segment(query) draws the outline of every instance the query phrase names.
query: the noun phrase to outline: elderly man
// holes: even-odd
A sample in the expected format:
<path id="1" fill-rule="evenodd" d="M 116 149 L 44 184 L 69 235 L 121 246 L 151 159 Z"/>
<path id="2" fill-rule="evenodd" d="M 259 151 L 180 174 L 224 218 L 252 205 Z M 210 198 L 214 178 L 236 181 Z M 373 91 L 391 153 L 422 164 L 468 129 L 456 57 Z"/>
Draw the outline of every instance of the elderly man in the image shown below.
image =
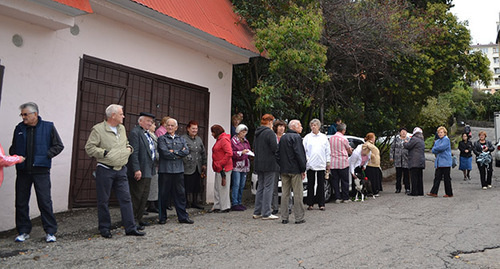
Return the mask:
<path id="1" fill-rule="evenodd" d="M 330 160 L 330 147 L 328 139 L 325 134 L 320 132 L 321 122 L 317 119 L 313 119 L 310 123 L 311 133 L 307 134 L 304 139 L 303 142 L 306 154 L 307 162 L 306 169 L 307 167 L 307 198 L 308 210 L 312 210 L 316 199 L 320 210 L 325 210 L 325 192 L 324 188 L 325 182 L 325 171 L 329 172 Z M 316 195 L 315 192 L 315 183 L 317 182 Z"/>
<path id="2" fill-rule="evenodd" d="M 291 120 L 289 124 L 289 128 L 285 135 L 281 139 L 279 144 L 278 155 L 282 184 L 282 194 L 281 215 L 283 224 L 287 224 L 289 215 L 288 204 L 292 189 L 294 193 L 294 205 L 295 223 L 300 224 L 305 222 L 304 216 L 303 193 L 303 188 L 302 181 L 305 177 L 306 163 L 306 153 L 303 145 L 301 136 L 299 135 L 302 131 L 302 126 L 299 120 Z"/>
<path id="3" fill-rule="evenodd" d="M 85 147 L 87 154 L 97 159 L 96 178 L 96 189 L 97 193 L 99 230 L 102 237 L 107 238 L 111 238 L 111 220 L 109 210 L 109 200 L 112 188 L 120 205 L 122 219 L 122 225 L 125 227 L 126 235 L 140 236 L 144 236 L 146 233 L 138 231 L 134 219 L 133 209 L 129 189 L 126 164 L 133 150 L 127 139 L 125 127 L 123 125 L 124 113 L 121 105 L 113 104 L 107 107 L 105 112 L 106 116 L 106 120 L 93 126 Z"/>
<path id="4" fill-rule="evenodd" d="M 154 165 L 158 155 L 155 144 L 155 140 L 148 131 L 153 124 L 155 116 L 152 114 L 145 112 L 141 112 L 138 120 L 138 124 L 132 130 L 129 135 L 129 142 L 134 150 L 129 158 L 128 165 L 128 172 L 130 192 L 132 200 L 135 221 L 139 230 L 143 230 L 148 223 L 142 221 L 143 215 L 148 199 L 151 181 L 152 177 L 157 173 Z"/>
<path id="5" fill-rule="evenodd" d="M 340 203 L 341 201 L 345 203 L 350 201 L 349 198 L 349 156 L 352 152 L 352 148 L 350 146 L 348 140 L 344 136 L 346 129 L 346 124 L 341 123 L 337 125 L 337 133 L 330 137 L 331 164 L 330 166 L 332 175 L 331 180 L 332 184 L 335 194 L 335 203 Z M 342 191 L 340 194 L 339 184 Z"/>
<path id="6" fill-rule="evenodd" d="M 172 118 L 169 118 L 166 123 L 166 134 L 158 138 L 158 149 L 160 157 L 159 170 L 159 179 L 158 183 L 159 187 L 159 224 L 165 224 L 167 220 L 167 201 L 169 201 L 170 196 L 173 196 L 178 220 L 181 223 L 193 224 L 195 222 L 190 219 L 186 209 L 186 200 L 184 184 L 184 171 L 183 158 L 189 154 L 189 149 L 184 138 L 180 137 L 175 133 L 178 128 L 178 124 L 176 120 Z"/>
<path id="7" fill-rule="evenodd" d="M 25 157 L 25 161 L 16 165 L 17 175 L 15 187 L 16 196 L 15 200 L 16 214 L 16 228 L 19 234 L 15 239 L 16 242 L 23 242 L 29 238 L 29 234 L 32 229 L 32 225 L 29 215 L 29 203 L 32 185 L 34 185 L 39 209 L 44 230 L 46 233 L 46 242 L 56 242 L 57 223 L 53 211 L 51 196 L 51 188 L 50 171 L 52 158 L 56 156 L 63 150 L 64 146 L 54 125 L 53 122 L 43 121 L 39 114 L 37 103 L 29 102 L 20 106 L 22 121 L 16 127 L 14 132 L 12 144 L 9 150 L 9 155 L 19 155 Z"/>

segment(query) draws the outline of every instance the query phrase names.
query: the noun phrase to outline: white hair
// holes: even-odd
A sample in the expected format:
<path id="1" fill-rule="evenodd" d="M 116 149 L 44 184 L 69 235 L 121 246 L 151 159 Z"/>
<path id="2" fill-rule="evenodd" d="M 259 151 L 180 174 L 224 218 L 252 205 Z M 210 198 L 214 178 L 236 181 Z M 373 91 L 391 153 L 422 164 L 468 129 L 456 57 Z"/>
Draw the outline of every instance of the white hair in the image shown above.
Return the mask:
<path id="1" fill-rule="evenodd" d="M 288 128 L 293 130 L 295 131 L 296 129 L 295 128 L 299 126 L 297 125 L 301 123 L 299 122 L 301 121 L 294 119 L 290 121 L 288 125 Z"/>
<path id="2" fill-rule="evenodd" d="M 247 126 L 243 124 L 239 124 L 236 128 L 235 131 L 237 134 L 241 132 L 242 131 L 248 131 L 248 127 Z"/>
<path id="3" fill-rule="evenodd" d="M 123 109 L 123 106 L 121 105 L 116 104 L 112 104 L 108 106 L 105 111 L 106 117 L 106 118 L 110 118 L 111 117 L 113 113 L 117 113 L 119 109 Z"/>
<path id="4" fill-rule="evenodd" d="M 173 118 L 169 118 L 166 122 L 167 123 L 170 121 L 174 121 L 176 127 L 177 125 L 178 127 L 178 123 L 177 120 Z"/>
<path id="5" fill-rule="evenodd" d="M 27 108 L 31 111 L 29 112 L 37 112 L 35 113 L 39 114 L 38 105 L 36 103 L 32 102 L 27 102 L 29 103 L 25 103 L 21 105 L 20 105 L 19 109 L 22 110 Z"/>

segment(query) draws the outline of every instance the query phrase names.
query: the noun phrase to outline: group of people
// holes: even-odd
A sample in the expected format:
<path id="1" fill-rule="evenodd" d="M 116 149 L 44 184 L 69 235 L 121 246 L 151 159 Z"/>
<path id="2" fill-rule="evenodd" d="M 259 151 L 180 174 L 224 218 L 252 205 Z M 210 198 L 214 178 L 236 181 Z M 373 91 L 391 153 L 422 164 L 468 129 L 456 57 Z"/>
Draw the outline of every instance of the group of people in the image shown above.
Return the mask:
<path id="1" fill-rule="evenodd" d="M 325 211 L 324 180 L 330 180 L 335 194 L 335 203 L 349 203 L 349 174 L 354 179 L 364 178 L 370 181 L 373 195 L 377 197 L 382 189 L 382 175 L 380 163 L 380 152 L 375 144 L 376 138 L 374 133 L 365 134 L 364 143 L 353 149 L 345 137 L 346 125 L 340 119 L 336 120 L 334 134 L 329 137 L 320 132 L 321 122 L 314 118 L 309 124 L 311 131 L 302 139 L 303 126 L 299 120 L 290 120 L 288 124 L 267 113 L 261 117 L 261 124 L 255 131 L 253 151 L 247 138 L 248 127 L 241 122 L 244 116 L 240 113 L 232 117 L 231 136 L 219 125 L 210 126 L 211 134 L 216 141 L 212 149 L 212 168 L 215 173 L 214 188 L 214 205 L 208 212 L 244 211 L 242 196 L 250 166 L 250 159 L 254 157 L 254 171 L 259 178 L 253 214 L 254 219 L 273 220 L 280 219 L 276 215 L 280 210 L 282 224 L 289 224 L 289 216 L 292 211 L 289 205 L 293 191 L 293 210 L 296 224 L 305 223 L 305 207 L 303 203 L 303 181 L 307 174 L 307 210 L 313 210 L 316 203 L 321 211 Z M 206 150 L 202 140 L 198 135 L 198 122 L 190 121 L 186 127 L 186 135 L 177 135 L 178 123 L 174 118 L 163 117 L 159 129 L 155 125 L 155 115 L 141 111 L 137 124 L 128 135 L 123 124 L 124 114 L 122 105 L 112 104 L 106 108 L 104 121 L 93 126 L 85 146 L 86 153 L 97 161 L 95 173 L 98 215 L 98 229 L 103 238 L 112 238 L 109 206 L 110 193 L 113 189 L 119 204 L 126 235 L 145 236 L 144 228 L 150 224 L 142 220 L 147 206 L 158 211 L 158 222 L 164 225 L 167 221 L 167 210 L 173 201 L 179 223 L 193 224 L 186 210 L 188 206 L 200 208 L 198 195 L 202 192 L 202 180 L 206 178 L 207 168 Z M 22 242 L 28 239 L 32 228 L 28 207 L 32 185 L 34 185 L 47 242 L 56 242 L 57 223 L 52 209 L 50 173 L 51 160 L 63 150 L 64 146 L 53 123 L 41 119 L 37 104 L 30 102 L 20 106 L 22 121 L 16 126 L 8 157 L 0 146 L 0 167 L 16 164 L 16 227 L 18 234 L 14 241 Z M 411 139 L 402 127 L 391 146 L 390 158 L 396 168 L 396 193 L 401 193 L 404 184 L 405 193 L 414 196 L 423 196 L 423 171 L 425 167 L 424 140 L 422 129 L 415 126 Z M 464 174 L 464 180 L 470 180 L 472 153 L 475 153 L 483 190 L 491 187 L 492 168 L 491 153 L 494 149 L 493 144 L 486 139 L 486 133 L 482 131 L 474 144 L 470 140 L 470 133 L 464 133 L 459 144 L 460 156 L 460 169 Z M 427 195 L 436 197 L 442 179 L 445 186 L 445 197 L 453 197 L 450 173 L 453 162 L 451 147 L 446 128 L 441 126 L 437 130 L 437 135 L 431 152 L 436 155 L 434 185 Z M 282 182 L 281 207 L 278 207 L 278 179 Z M 0 185 L 4 170 L 0 169 Z"/>

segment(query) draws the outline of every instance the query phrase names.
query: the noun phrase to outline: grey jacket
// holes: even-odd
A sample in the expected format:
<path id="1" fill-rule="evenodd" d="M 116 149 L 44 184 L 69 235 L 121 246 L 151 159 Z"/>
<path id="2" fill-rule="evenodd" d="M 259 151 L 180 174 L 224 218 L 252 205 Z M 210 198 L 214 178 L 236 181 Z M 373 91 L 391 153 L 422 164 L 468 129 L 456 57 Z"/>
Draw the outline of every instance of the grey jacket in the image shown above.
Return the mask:
<path id="1" fill-rule="evenodd" d="M 155 160 L 158 159 L 158 152 L 153 137 L 151 137 L 155 150 L 155 158 L 153 159 L 149 141 L 146 135 L 146 131 L 141 126 L 137 125 L 132 130 L 129 134 L 129 141 L 130 145 L 134 148 L 134 152 L 130 155 L 128 163 L 128 171 L 129 177 L 133 177 L 135 172 L 140 170 L 142 174 L 142 178 L 152 178 L 152 176 L 156 174 L 155 164 Z"/>
<path id="2" fill-rule="evenodd" d="M 191 175 L 197 171 L 201 174 L 202 172 L 202 166 L 207 166 L 207 162 L 206 151 L 202 140 L 198 135 L 193 139 L 187 134 L 185 134 L 180 137 L 184 138 L 189 149 L 189 154 L 183 158 L 184 168 L 184 174 Z"/>
<path id="3" fill-rule="evenodd" d="M 183 158 L 189 154 L 189 149 L 184 138 L 177 135 L 172 136 L 168 134 L 163 135 L 158 138 L 158 149 L 160 157 L 159 168 L 159 173 L 184 173 L 184 167 L 182 158 Z M 170 152 L 171 149 L 174 152 Z"/>
<path id="4" fill-rule="evenodd" d="M 408 142 L 409 138 L 407 137 L 403 140 L 399 135 L 395 137 L 394 141 L 391 146 L 390 155 L 390 159 L 394 160 L 394 165 L 395 167 L 408 168 L 408 151 L 403 145 L 405 141 Z"/>
<path id="5" fill-rule="evenodd" d="M 425 168 L 425 145 L 423 135 L 419 133 L 417 133 L 412 137 L 408 143 L 404 143 L 404 148 L 408 149 L 408 168 Z"/>

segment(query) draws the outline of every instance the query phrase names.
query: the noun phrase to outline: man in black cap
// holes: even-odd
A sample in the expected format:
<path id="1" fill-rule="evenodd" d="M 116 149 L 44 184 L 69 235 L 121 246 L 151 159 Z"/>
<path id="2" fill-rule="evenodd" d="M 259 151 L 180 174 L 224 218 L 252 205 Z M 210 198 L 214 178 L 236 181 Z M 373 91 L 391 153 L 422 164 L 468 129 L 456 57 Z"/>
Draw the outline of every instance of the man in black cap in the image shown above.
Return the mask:
<path id="1" fill-rule="evenodd" d="M 153 123 L 155 117 L 153 114 L 145 112 L 141 112 L 138 120 L 138 124 L 133 128 L 129 134 L 129 143 L 134 149 L 133 153 L 130 155 L 128 163 L 128 174 L 130 190 L 132 201 L 135 221 L 139 230 L 143 230 L 148 223 L 142 221 L 143 214 L 146 206 L 149 194 L 151 179 L 156 173 L 154 162 L 158 159 L 158 153 L 153 139 L 148 131 Z"/>

